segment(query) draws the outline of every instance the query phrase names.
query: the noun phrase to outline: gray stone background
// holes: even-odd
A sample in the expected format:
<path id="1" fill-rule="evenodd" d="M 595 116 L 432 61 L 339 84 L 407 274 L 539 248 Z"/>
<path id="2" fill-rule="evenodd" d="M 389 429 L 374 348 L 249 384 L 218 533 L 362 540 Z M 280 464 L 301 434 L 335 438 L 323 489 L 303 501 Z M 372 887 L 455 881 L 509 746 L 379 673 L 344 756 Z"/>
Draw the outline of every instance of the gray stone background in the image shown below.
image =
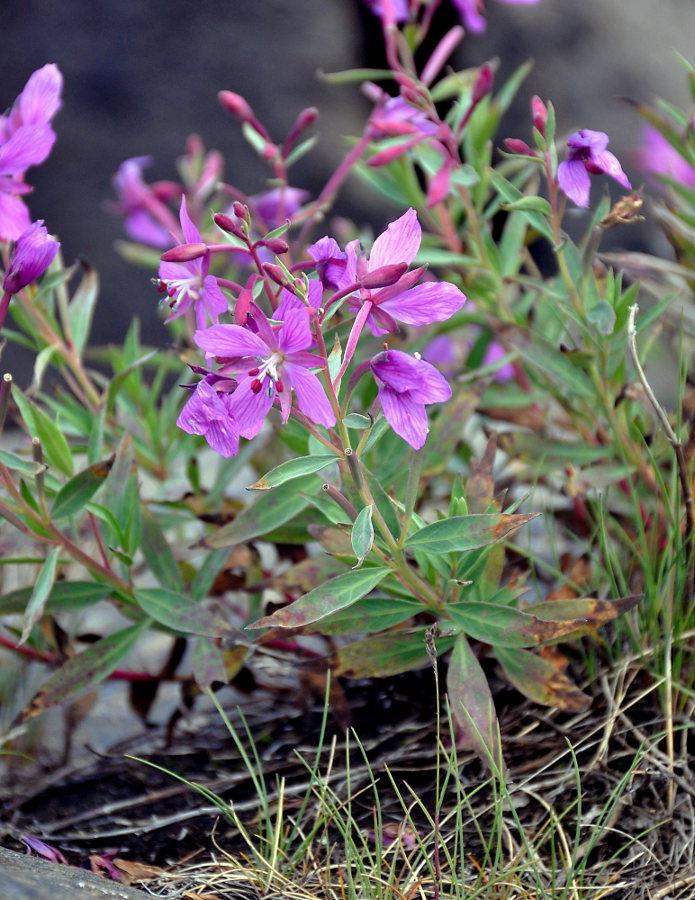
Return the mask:
<path id="1" fill-rule="evenodd" d="M 329 175 L 343 152 L 342 136 L 359 133 L 366 109 L 355 86 L 332 87 L 316 79 L 316 69 L 331 71 L 380 62 L 377 24 L 356 0 L 17 0 L 3 4 L 0 64 L 0 106 L 10 104 L 34 68 L 56 61 L 65 75 L 64 107 L 55 121 L 59 139 L 48 162 L 28 175 L 36 190 L 29 200 L 33 218 L 42 217 L 62 241 L 67 262 L 81 254 L 102 273 L 102 299 L 93 334 L 100 343 L 121 338 L 135 312 L 141 317 L 147 339 L 159 344 L 167 340 L 148 273 L 130 267 L 115 254 L 112 242 L 121 236 L 120 223 L 103 210 L 111 195 L 110 180 L 123 158 L 151 154 L 156 162 L 148 174 L 151 179 L 175 177 L 174 160 L 182 153 L 188 133 L 199 132 L 207 146 L 220 149 L 227 159 L 226 179 L 252 193 L 263 188 L 264 170 L 240 136 L 238 125 L 217 105 L 216 92 L 224 87 L 244 94 L 275 137 L 282 140 L 302 106 L 319 106 L 321 144 L 294 179 L 301 186 L 317 189 Z M 537 7 L 514 6 L 487 0 L 489 27 L 484 37 L 468 36 L 457 56 L 458 65 L 473 65 L 499 55 L 501 79 L 529 56 L 536 62 L 504 134 L 528 138 L 528 100 L 534 92 L 555 102 L 561 133 L 584 127 L 609 131 L 612 146 L 635 183 L 640 180 L 629 159 L 641 132 L 639 120 L 619 96 L 649 101 L 656 94 L 687 104 L 686 82 L 671 49 L 694 56 L 695 3 L 688 0 L 543 0 Z M 381 225 L 392 211 L 376 209 L 353 184 L 344 191 L 338 208 L 346 214 Z M 441 30 L 458 20 L 446 0 L 436 21 Z M 1 367 L 12 365 L 18 351 L 6 349 Z"/>

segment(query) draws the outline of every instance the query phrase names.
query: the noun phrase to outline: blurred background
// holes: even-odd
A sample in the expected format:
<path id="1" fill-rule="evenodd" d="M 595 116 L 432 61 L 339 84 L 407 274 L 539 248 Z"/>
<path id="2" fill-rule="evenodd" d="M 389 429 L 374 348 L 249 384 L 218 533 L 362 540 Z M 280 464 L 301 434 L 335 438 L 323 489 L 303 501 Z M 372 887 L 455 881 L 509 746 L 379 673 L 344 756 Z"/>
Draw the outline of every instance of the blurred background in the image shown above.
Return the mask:
<path id="1" fill-rule="evenodd" d="M 131 267 L 112 248 L 122 234 L 121 223 L 104 208 L 112 196 L 111 179 L 123 159 L 148 154 L 154 159 L 147 181 L 176 178 L 175 160 L 183 153 L 187 136 L 195 131 L 209 148 L 219 149 L 226 159 L 225 179 L 251 194 L 263 189 L 266 171 L 241 136 L 238 123 L 218 105 L 217 91 L 228 88 L 245 96 L 274 139 L 282 141 L 301 107 L 318 106 L 320 145 L 295 171 L 294 185 L 318 191 L 345 152 L 344 136 L 360 134 L 369 107 L 355 85 L 335 86 L 323 83 L 316 73 L 382 63 L 379 25 L 358 0 L 100 0 L 14 0 L 3 8 L 3 52 L 0 56 L 0 106 L 10 106 L 32 71 L 48 62 L 57 62 L 65 77 L 63 106 L 54 123 L 59 139 L 46 164 L 29 172 L 28 180 L 36 189 L 28 199 L 32 218 L 45 218 L 48 229 L 59 236 L 67 263 L 81 256 L 99 270 L 103 289 L 93 335 L 98 342 L 121 340 L 134 314 L 140 316 L 146 341 L 160 345 L 168 339 L 149 272 Z M 560 135 L 584 127 L 609 132 L 613 149 L 636 187 L 642 182 L 631 161 L 642 131 L 638 116 L 620 97 L 649 102 L 657 95 L 687 106 L 686 80 L 672 50 L 691 55 L 695 30 L 695 3 L 678 0 L 542 0 L 538 6 L 516 6 L 487 0 L 488 30 L 483 36 L 467 35 L 454 61 L 458 67 L 471 66 L 499 56 L 498 84 L 524 60 L 534 58 L 534 68 L 501 135 L 530 139 L 529 98 L 536 92 L 556 105 Z M 343 189 L 337 208 L 340 213 L 379 227 L 395 212 L 378 205 L 353 180 Z M 28 377 L 28 360 L 12 346 L 4 350 L 2 370 L 11 369 L 22 384 Z M 444 0 L 434 23 L 439 35 L 459 20 L 448 0 Z M 648 242 L 650 232 L 642 230 L 630 240 Z"/>

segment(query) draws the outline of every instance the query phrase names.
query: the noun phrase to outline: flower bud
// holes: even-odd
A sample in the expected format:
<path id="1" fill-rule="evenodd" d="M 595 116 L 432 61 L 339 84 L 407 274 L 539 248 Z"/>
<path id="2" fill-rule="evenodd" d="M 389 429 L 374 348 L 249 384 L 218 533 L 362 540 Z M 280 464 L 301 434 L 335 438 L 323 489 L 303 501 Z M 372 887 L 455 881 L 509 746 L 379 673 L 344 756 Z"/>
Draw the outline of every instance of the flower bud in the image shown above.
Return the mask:
<path id="1" fill-rule="evenodd" d="M 287 242 L 281 238 L 275 238 L 261 239 L 255 242 L 254 246 L 259 247 L 265 247 L 272 253 L 276 255 L 280 255 L 288 252 L 289 246 Z"/>
<path id="2" fill-rule="evenodd" d="M 408 263 L 404 263 L 388 264 L 367 273 L 361 280 L 361 286 L 366 289 L 382 288 L 393 284 L 398 281 L 408 268 Z"/>
<path id="3" fill-rule="evenodd" d="M 480 67 L 472 92 L 472 104 L 478 104 L 492 89 L 494 75 L 492 67 L 487 61 Z"/>
<path id="4" fill-rule="evenodd" d="M 286 159 L 299 136 L 317 120 L 318 116 L 318 110 L 314 107 L 310 107 L 302 110 L 299 114 L 283 146 L 282 153 L 283 159 Z"/>
<path id="5" fill-rule="evenodd" d="M 548 114 L 547 107 L 538 95 L 534 95 L 531 102 L 531 106 L 533 125 L 544 138 Z"/>
<path id="6" fill-rule="evenodd" d="M 6 273 L 3 284 L 3 291 L 11 295 L 15 294 L 43 274 L 55 257 L 60 246 L 59 242 L 51 235 L 47 233 L 43 220 L 36 220 L 17 239 L 9 268 Z"/>
<path id="7" fill-rule="evenodd" d="M 242 96 L 234 92 L 226 90 L 223 90 L 218 93 L 218 98 L 222 106 L 243 122 L 251 122 L 255 117 L 252 108 Z"/>
<path id="8" fill-rule="evenodd" d="M 286 287 L 287 282 L 284 270 L 280 266 L 270 263 L 264 263 L 263 268 L 264 272 L 276 283 L 282 287 Z"/>
<path id="9" fill-rule="evenodd" d="M 203 256 L 207 250 L 206 244 L 202 243 L 190 243 L 180 245 L 169 250 L 162 254 L 161 259 L 164 262 L 172 262 L 181 263 L 191 261 L 199 258 Z"/>
<path id="10" fill-rule="evenodd" d="M 526 142 L 520 139 L 512 138 L 506 138 L 504 141 L 504 145 L 507 150 L 512 153 L 516 153 L 528 155 L 535 155 L 535 154 Z"/>
<path id="11" fill-rule="evenodd" d="M 241 239 L 245 239 L 246 235 L 242 224 L 237 220 L 223 213 L 215 213 L 213 219 L 216 225 L 225 232 L 232 234 Z"/>

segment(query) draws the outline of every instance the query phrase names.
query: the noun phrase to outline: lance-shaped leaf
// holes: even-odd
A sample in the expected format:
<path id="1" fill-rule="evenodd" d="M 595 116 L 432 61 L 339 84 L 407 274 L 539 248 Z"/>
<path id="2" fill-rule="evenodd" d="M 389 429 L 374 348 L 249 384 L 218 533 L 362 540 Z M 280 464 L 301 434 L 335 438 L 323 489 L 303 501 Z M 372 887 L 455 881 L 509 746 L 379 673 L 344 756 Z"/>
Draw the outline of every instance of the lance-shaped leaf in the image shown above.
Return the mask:
<path id="1" fill-rule="evenodd" d="M 278 575 L 270 579 L 269 584 L 273 589 L 293 595 L 304 594 L 324 583 L 329 579 L 344 572 L 346 567 L 340 560 L 328 555 L 317 555 L 308 558 L 290 567 Z M 254 590 L 255 585 L 251 585 L 249 589 Z"/>
<path id="2" fill-rule="evenodd" d="M 55 580 L 56 566 L 61 546 L 54 546 L 48 555 L 38 575 L 25 611 L 21 638 L 19 643 L 22 644 L 27 640 L 34 625 L 43 615 L 45 605 Z"/>
<path id="3" fill-rule="evenodd" d="M 352 557 L 352 547 L 349 532 L 338 526 L 310 524 L 308 527 L 308 532 L 323 548 L 328 554 L 341 557 Z"/>
<path id="4" fill-rule="evenodd" d="M 353 643 L 339 650 L 335 656 L 334 672 L 338 675 L 352 678 L 373 677 L 387 677 L 423 667 L 429 664 L 425 641 L 425 628 L 419 628 L 414 630 L 389 632 L 385 634 L 375 635 Z M 448 637 L 437 640 L 437 648 L 440 653 L 448 649 L 453 643 L 453 638 Z"/>
<path id="5" fill-rule="evenodd" d="M 33 477 L 47 470 L 47 464 L 22 457 L 10 451 L 0 449 L 0 462 L 9 469 L 17 472 L 21 475 L 27 477 Z"/>
<path id="6" fill-rule="evenodd" d="M 499 648 L 495 648 L 495 654 L 510 682 L 525 696 L 538 703 L 571 712 L 580 712 L 590 707 L 591 699 L 585 694 L 562 672 L 545 659 L 529 651 L 520 649 Z"/>
<path id="7" fill-rule="evenodd" d="M 464 552 L 491 545 L 510 535 L 539 514 L 496 514 L 492 513 L 450 517 L 428 525 L 411 535 L 405 542 L 406 547 L 420 549 L 429 553 Z"/>
<path id="8" fill-rule="evenodd" d="M 70 582 L 59 581 L 53 584 L 48 597 L 44 605 L 44 612 L 49 613 L 80 609 L 93 604 L 107 596 L 110 591 L 110 587 L 99 583 L 82 581 Z M 16 614 L 21 613 L 25 610 L 33 592 L 33 588 L 27 587 L 10 592 L 0 597 L 0 614 Z"/>
<path id="9" fill-rule="evenodd" d="M 353 551 L 357 559 L 357 564 L 352 568 L 356 569 L 361 566 L 365 558 L 371 550 L 374 539 L 374 530 L 372 520 L 372 508 L 371 504 L 361 510 L 352 526 L 351 541 Z"/>
<path id="10" fill-rule="evenodd" d="M 26 424 L 32 435 L 39 438 L 46 459 L 50 466 L 54 467 L 70 478 L 73 473 L 73 465 L 72 454 L 68 443 L 58 424 L 51 419 L 44 411 L 34 404 L 30 403 L 19 389 L 14 386 L 12 395 Z"/>
<path id="11" fill-rule="evenodd" d="M 299 457 L 282 463 L 268 472 L 264 477 L 247 488 L 249 490 L 261 490 L 265 491 L 283 484 L 291 480 L 317 472 L 339 461 L 340 457 L 334 454 L 326 455 L 315 455 Z"/>
<path id="12" fill-rule="evenodd" d="M 370 634 L 387 629 L 404 622 L 423 610 L 423 605 L 417 601 L 398 598 L 377 596 L 360 599 L 348 608 L 336 612 L 321 621 L 316 630 L 325 635 L 348 634 Z M 310 626 L 306 631 L 312 631 Z"/>
<path id="13" fill-rule="evenodd" d="M 91 326 L 95 306 L 99 290 L 99 280 L 97 271 L 82 261 L 84 269 L 81 281 L 68 307 L 68 327 L 73 346 L 78 356 L 81 354 L 87 340 Z"/>
<path id="14" fill-rule="evenodd" d="M 243 542 L 266 534 L 292 519 L 307 506 L 307 501 L 301 493 L 313 493 L 318 490 L 320 482 L 312 476 L 305 476 L 261 495 L 251 506 L 247 507 L 231 522 L 213 534 L 206 537 L 203 542 L 206 547 L 218 548 Z"/>
<path id="15" fill-rule="evenodd" d="M 151 572 L 162 586 L 174 592 L 182 592 L 184 588 L 184 580 L 180 569 L 162 529 L 158 522 L 146 504 L 141 503 L 141 549 Z"/>
<path id="16" fill-rule="evenodd" d="M 477 659 L 464 635 L 458 635 L 449 662 L 447 677 L 447 690 L 452 714 L 464 733 L 468 742 L 478 755 L 487 763 L 499 763 L 501 759 L 497 719 L 491 692 L 485 675 Z"/>
<path id="17" fill-rule="evenodd" d="M 644 596 L 640 594 L 636 594 L 614 599 L 576 598 L 553 601 L 547 601 L 527 607 L 526 612 L 547 623 L 569 624 L 573 622 L 575 627 L 563 636 L 565 640 L 592 633 L 599 627 L 636 606 Z"/>
<path id="18" fill-rule="evenodd" d="M 247 626 L 248 629 L 272 627 L 299 628 L 322 619 L 337 610 L 346 608 L 367 594 L 392 571 L 385 567 L 354 570 L 337 576 L 299 598 L 288 606 Z"/>
<path id="19" fill-rule="evenodd" d="M 135 598 L 139 606 L 150 616 L 158 622 L 179 633 L 200 635 L 210 637 L 228 637 L 237 631 L 232 626 L 197 602 L 193 601 L 179 593 L 163 588 L 135 589 Z"/>
<path id="20" fill-rule="evenodd" d="M 486 602 L 470 601 L 447 606 L 447 611 L 451 618 L 469 636 L 475 639 L 495 646 L 512 647 L 529 647 L 561 639 L 567 635 L 575 632 L 578 627 L 584 624 L 584 620 L 546 621 L 508 606 Z"/>
<path id="21" fill-rule="evenodd" d="M 121 661 L 133 647 L 138 639 L 152 623 L 152 619 L 146 618 L 140 622 L 119 631 L 94 643 L 86 650 L 71 658 L 49 678 L 22 713 L 22 721 L 33 718 L 50 708 L 82 695 L 109 676 Z"/>
<path id="22" fill-rule="evenodd" d="M 51 514 L 54 519 L 75 514 L 81 511 L 86 504 L 103 484 L 111 469 L 115 459 L 115 453 L 109 458 L 89 466 L 69 480 L 60 490 L 54 500 L 51 510 Z"/>

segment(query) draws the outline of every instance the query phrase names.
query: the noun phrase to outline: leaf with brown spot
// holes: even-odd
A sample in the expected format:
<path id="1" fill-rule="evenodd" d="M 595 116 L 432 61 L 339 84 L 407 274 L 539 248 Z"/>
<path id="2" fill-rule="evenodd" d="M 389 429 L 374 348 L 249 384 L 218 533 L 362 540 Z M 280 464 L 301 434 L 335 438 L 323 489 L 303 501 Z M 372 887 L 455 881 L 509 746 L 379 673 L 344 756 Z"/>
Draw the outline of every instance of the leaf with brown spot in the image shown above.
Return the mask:
<path id="1" fill-rule="evenodd" d="M 494 646 L 511 647 L 529 647 L 560 638 L 575 631 L 584 621 L 571 620 L 566 622 L 549 622 L 509 606 L 487 602 L 469 601 L 447 606 L 447 612 L 456 624 L 469 636 Z"/>
<path id="2" fill-rule="evenodd" d="M 386 677 L 417 669 L 429 664 L 425 641 L 425 627 L 407 631 L 394 631 L 365 638 L 340 649 L 334 656 L 334 671 L 337 675 L 351 678 L 374 677 Z M 438 638 L 437 648 L 440 653 L 444 652 L 452 646 L 454 637 Z"/>
<path id="3" fill-rule="evenodd" d="M 494 513 L 449 517 L 425 526 L 410 536 L 405 543 L 406 547 L 420 550 L 431 553 L 464 552 L 488 546 L 510 535 L 539 514 L 498 514 Z"/>
<path id="4" fill-rule="evenodd" d="M 477 659 L 464 635 L 458 635 L 449 662 L 447 677 L 447 691 L 453 716 L 465 735 L 468 742 L 478 755 L 489 765 L 493 761 L 499 765 L 502 761 L 498 725 L 494 704 L 487 679 Z"/>
<path id="5" fill-rule="evenodd" d="M 597 598 L 572 598 L 563 600 L 545 601 L 526 608 L 526 612 L 546 622 L 567 622 L 575 620 L 576 624 L 576 630 L 564 635 L 565 640 L 573 639 L 585 634 L 592 633 L 599 627 L 636 606 L 644 596 L 640 594 L 633 594 L 621 598 L 601 600 Z"/>
<path id="6" fill-rule="evenodd" d="M 585 710 L 591 705 L 591 698 L 585 694 L 563 673 L 550 662 L 527 650 L 503 648 L 495 648 L 495 654 L 507 677 L 514 687 L 531 700 L 547 706 L 558 708 L 568 712 L 580 712 Z"/>
<path id="7" fill-rule="evenodd" d="M 48 709 L 80 696 L 108 677 L 115 669 L 120 661 L 132 648 L 138 639 L 153 623 L 153 619 L 145 618 L 139 622 L 98 641 L 79 654 L 71 658 L 59 669 L 51 675 L 21 714 L 22 721 L 34 718 Z"/>
<path id="8" fill-rule="evenodd" d="M 325 555 L 311 557 L 290 567 L 282 573 L 275 577 L 270 579 L 270 585 L 276 590 L 293 594 L 305 594 L 329 579 L 345 571 L 345 564 L 333 556 Z"/>

